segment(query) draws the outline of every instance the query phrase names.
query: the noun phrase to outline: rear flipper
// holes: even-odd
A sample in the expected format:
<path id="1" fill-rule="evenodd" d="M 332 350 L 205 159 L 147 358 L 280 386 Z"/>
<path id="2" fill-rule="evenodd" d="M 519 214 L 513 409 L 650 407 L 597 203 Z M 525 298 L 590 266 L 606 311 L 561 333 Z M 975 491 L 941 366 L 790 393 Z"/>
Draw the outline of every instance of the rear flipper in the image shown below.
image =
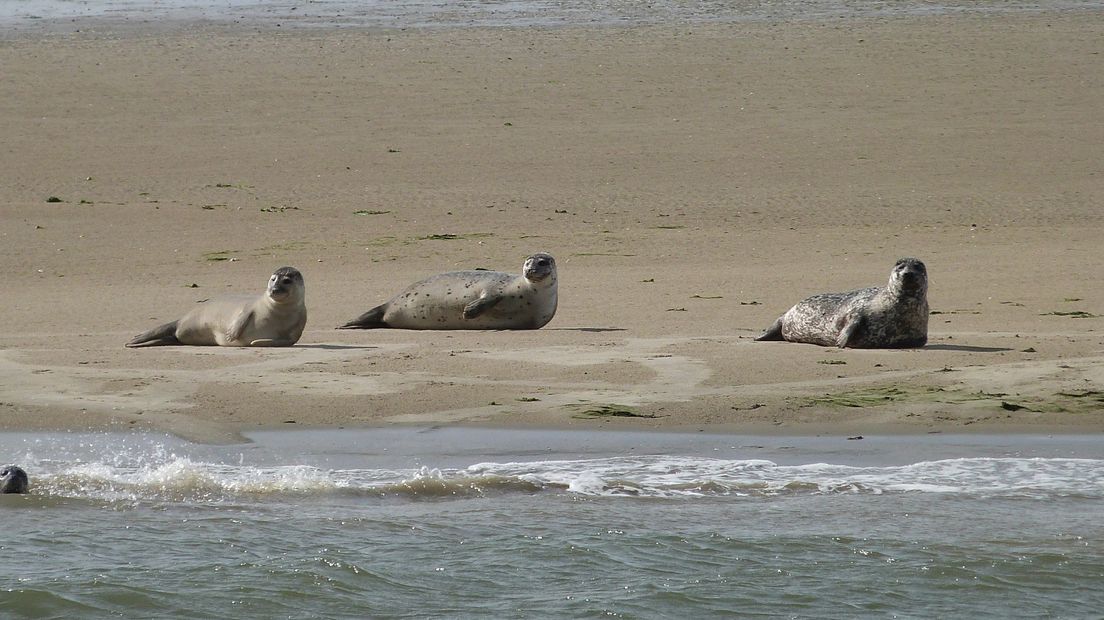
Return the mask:
<path id="1" fill-rule="evenodd" d="M 783 321 L 782 317 L 779 317 L 770 328 L 760 336 L 755 339 L 757 341 L 783 341 L 782 329 Z"/>
<path id="2" fill-rule="evenodd" d="M 136 336 L 125 345 L 127 347 L 180 345 L 183 344 L 177 339 L 175 334 L 177 329 L 178 321 L 167 323 Z"/>
<path id="3" fill-rule="evenodd" d="M 338 327 L 337 329 L 364 329 L 385 328 L 389 327 L 383 320 L 386 308 L 386 304 L 375 307 L 351 321 Z"/>

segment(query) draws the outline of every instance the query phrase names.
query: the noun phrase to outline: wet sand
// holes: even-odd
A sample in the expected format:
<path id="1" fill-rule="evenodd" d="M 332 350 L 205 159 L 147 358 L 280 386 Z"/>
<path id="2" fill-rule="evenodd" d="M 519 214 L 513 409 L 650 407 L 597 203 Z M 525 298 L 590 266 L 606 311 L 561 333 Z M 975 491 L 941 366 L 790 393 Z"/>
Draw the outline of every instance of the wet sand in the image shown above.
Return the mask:
<path id="1" fill-rule="evenodd" d="M 231 441 L 250 429 L 417 424 L 861 434 L 893 432 L 1098 432 L 1104 428 L 1104 320 L 1101 178 L 1104 14 L 1082 13 L 603 28 L 249 32 L 223 28 L 151 34 L 18 37 L 0 43 L 6 78 L 0 116 L 6 135 L 0 155 L 0 266 L 7 288 L 0 313 L 0 429 L 153 428 L 204 441 Z M 332 329 L 425 275 L 459 268 L 519 269 L 526 253 L 554 253 L 560 266 L 560 309 L 549 327 L 533 332 L 349 332 Z M 795 301 L 814 293 L 883 284 L 895 259 L 912 254 L 928 263 L 932 312 L 928 347 L 905 351 L 846 351 L 751 340 Z M 274 267 L 297 266 L 306 276 L 310 320 L 299 346 L 282 350 L 191 348 L 124 349 L 126 339 L 224 291 L 260 292 Z"/>

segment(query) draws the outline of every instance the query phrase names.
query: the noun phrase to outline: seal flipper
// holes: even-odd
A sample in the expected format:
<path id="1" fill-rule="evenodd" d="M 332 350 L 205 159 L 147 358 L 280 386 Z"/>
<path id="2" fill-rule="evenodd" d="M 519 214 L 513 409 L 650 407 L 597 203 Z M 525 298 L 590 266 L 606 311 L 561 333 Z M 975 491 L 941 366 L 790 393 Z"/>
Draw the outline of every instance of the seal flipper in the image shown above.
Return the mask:
<path id="1" fill-rule="evenodd" d="M 838 348 L 857 348 L 856 346 L 859 342 L 861 337 L 865 334 L 865 326 L 866 320 L 865 316 L 851 316 L 841 321 L 843 326 L 837 338 L 836 344 Z"/>
<path id="2" fill-rule="evenodd" d="M 355 319 L 336 328 L 339 329 L 362 329 L 385 328 L 390 327 L 383 319 L 386 309 L 387 303 L 371 309 Z"/>
<path id="3" fill-rule="evenodd" d="M 252 309 L 245 311 L 240 311 L 235 318 L 227 330 L 228 341 L 233 342 L 239 340 L 245 332 L 248 326 L 252 321 L 254 317 L 254 313 Z"/>
<path id="4" fill-rule="evenodd" d="M 485 292 L 479 298 L 466 305 L 463 310 L 463 318 L 470 319 L 476 318 L 499 303 L 502 299 L 502 295 L 489 295 Z"/>
<path id="5" fill-rule="evenodd" d="M 758 341 L 783 341 L 784 339 L 782 332 L 783 318 L 779 317 L 770 328 L 754 340 Z"/>
<path id="6" fill-rule="evenodd" d="M 162 325 L 138 335 L 125 344 L 126 347 L 179 345 L 183 344 L 176 337 L 176 330 L 178 325 L 178 321 L 174 321 Z"/>

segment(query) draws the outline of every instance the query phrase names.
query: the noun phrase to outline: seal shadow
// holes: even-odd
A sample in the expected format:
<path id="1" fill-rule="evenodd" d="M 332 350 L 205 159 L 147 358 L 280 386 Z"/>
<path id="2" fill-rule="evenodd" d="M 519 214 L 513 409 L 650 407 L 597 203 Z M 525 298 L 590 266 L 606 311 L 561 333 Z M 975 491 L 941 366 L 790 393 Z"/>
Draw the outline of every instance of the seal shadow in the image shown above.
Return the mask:
<path id="1" fill-rule="evenodd" d="M 545 331 L 574 331 L 592 333 L 615 332 L 627 331 L 627 328 L 605 327 L 575 327 L 571 328 L 565 327 L 561 327 L 557 328 L 549 328 Z"/>
<path id="2" fill-rule="evenodd" d="M 292 348 L 301 349 L 337 350 L 366 350 L 380 348 L 376 346 L 364 345 L 325 344 L 297 344 Z"/>
<path id="3" fill-rule="evenodd" d="M 1002 347 L 987 347 L 963 345 L 935 344 L 929 344 L 922 348 L 929 350 L 942 350 L 949 351 L 972 352 L 985 353 L 1008 352 L 1014 349 Z"/>

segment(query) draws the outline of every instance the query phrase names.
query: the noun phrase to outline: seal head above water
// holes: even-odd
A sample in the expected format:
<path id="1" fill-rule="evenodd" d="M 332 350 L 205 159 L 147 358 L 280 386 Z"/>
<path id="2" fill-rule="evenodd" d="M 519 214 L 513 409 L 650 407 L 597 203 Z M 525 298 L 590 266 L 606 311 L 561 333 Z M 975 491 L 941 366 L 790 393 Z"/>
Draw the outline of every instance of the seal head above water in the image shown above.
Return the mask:
<path id="1" fill-rule="evenodd" d="M 803 300 L 788 310 L 756 341 L 775 341 L 780 340 L 846 348 L 908 348 L 921 347 L 926 344 L 929 309 L 927 299 L 928 279 L 925 264 L 916 258 L 902 258 L 896 262 L 886 286 L 861 289 L 847 292 L 819 294 Z"/>
<path id="2" fill-rule="evenodd" d="M 363 329 L 386 328 L 443 330 L 464 329 L 520 330 L 541 328 L 552 319 L 557 307 L 557 273 L 555 259 L 547 253 L 536 253 L 526 258 L 521 274 L 476 270 L 449 272 L 436 275 L 411 285 L 385 303 L 371 309 L 337 329 Z"/>
<path id="3" fill-rule="evenodd" d="M 138 335 L 126 344 L 127 347 L 173 345 L 264 346 L 274 347 L 293 345 L 299 340 L 306 324 L 305 287 L 303 276 L 296 268 L 282 266 L 271 275 L 265 292 L 260 295 L 228 295 L 205 301 L 176 321 L 170 322 Z"/>
<path id="4" fill-rule="evenodd" d="M 29 485 L 29 478 L 25 471 L 21 468 L 15 465 L 7 465 L 0 468 L 0 493 L 5 494 L 22 494 L 27 492 Z"/>

